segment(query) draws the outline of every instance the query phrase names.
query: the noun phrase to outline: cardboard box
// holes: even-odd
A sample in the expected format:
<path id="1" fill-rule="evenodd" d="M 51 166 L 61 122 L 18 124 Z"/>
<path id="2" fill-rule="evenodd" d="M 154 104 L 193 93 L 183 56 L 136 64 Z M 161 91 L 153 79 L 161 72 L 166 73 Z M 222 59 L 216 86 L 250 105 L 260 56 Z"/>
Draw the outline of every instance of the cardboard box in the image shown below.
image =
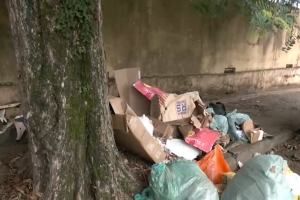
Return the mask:
<path id="1" fill-rule="evenodd" d="M 157 142 L 148 132 L 138 117 L 125 101 L 120 98 L 112 97 L 109 100 L 111 109 L 113 110 L 112 117 L 112 123 L 114 131 L 114 135 L 116 143 L 119 147 L 129 150 L 147 160 L 152 161 L 156 163 L 161 162 L 165 159 L 166 155 L 161 147 Z"/>
<path id="2" fill-rule="evenodd" d="M 250 136 L 250 143 L 254 143 L 262 140 L 263 138 L 264 132 L 262 130 L 258 129 L 253 129 L 252 131 L 251 129 Z"/>
<path id="3" fill-rule="evenodd" d="M 168 139 L 169 137 L 173 135 L 174 129 L 172 126 L 159 120 L 149 117 L 149 118 L 152 122 L 154 127 L 154 131 L 153 135 L 157 137 Z"/>
<path id="4" fill-rule="evenodd" d="M 117 86 L 120 97 L 125 100 L 125 101 L 132 109 L 138 116 L 142 116 L 143 114 L 148 115 L 150 115 L 150 106 L 151 102 L 137 90 L 135 89 L 133 85 L 138 81 L 141 79 L 141 75 L 140 68 L 125 68 L 127 69 L 116 70 L 114 71 L 116 84 Z"/>
<path id="5" fill-rule="evenodd" d="M 195 91 L 196 92 L 190 92 L 183 94 L 179 95 L 175 94 L 166 94 L 168 93 L 158 94 L 153 96 L 151 102 L 151 107 L 150 116 L 154 118 L 159 119 L 164 122 L 171 122 L 173 121 L 186 119 L 191 117 L 196 107 L 196 103 L 198 105 L 202 101 L 199 96 L 199 93 Z"/>

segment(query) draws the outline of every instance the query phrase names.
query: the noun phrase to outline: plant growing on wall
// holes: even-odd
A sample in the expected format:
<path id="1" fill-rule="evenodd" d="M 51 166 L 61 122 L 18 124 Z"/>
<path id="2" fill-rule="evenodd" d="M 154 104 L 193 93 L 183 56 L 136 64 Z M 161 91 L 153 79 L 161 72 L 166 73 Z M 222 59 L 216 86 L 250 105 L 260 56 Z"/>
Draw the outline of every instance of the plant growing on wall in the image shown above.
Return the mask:
<path id="1" fill-rule="evenodd" d="M 192 0 L 192 4 L 198 12 L 206 16 L 216 18 L 222 16 L 224 12 L 231 13 L 238 13 L 243 14 L 250 23 L 255 29 L 260 36 L 267 32 L 272 32 L 276 35 L 279 30 L 285 30 L 288 36 L 285 45 L 282 49 L 283 51 L 288 52 L 296 42 L 300 40 L 299 29 L 299 25 L 297 21 L 299 16 L 300 0 Z"/>

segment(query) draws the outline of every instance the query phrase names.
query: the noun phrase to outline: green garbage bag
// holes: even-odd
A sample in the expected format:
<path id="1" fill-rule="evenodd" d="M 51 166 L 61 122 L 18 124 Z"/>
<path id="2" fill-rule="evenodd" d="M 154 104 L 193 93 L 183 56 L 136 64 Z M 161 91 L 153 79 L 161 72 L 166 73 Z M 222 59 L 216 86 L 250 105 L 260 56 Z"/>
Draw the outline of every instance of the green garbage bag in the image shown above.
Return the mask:
<path id="1" fill-rule="evenodd" d="M 259 155 L 253 157 L 247 161 L 244 165 L 236 174 L 233 178 L 228 184 L 221 196 L 221 200 L 293 200 L 293 195 L 291 189 L 288 184 L 283 174 L 283 168 L 288 165 L 285 160 L 281 157 L 276 155 Z"/>
<path id="2" fill-rule="evenodd" d="M 153 165 L 149 181 L 149 184 L 151 188 L 151 194 L 154 200 L 219 200 L 217 190 L 213 184 L 202 171 L 195 162 L 182 159 L 173 159 L 168 164 L 160 163 Z"/>
<path id="3" fill-rule="evenodd" d="M 227 117 L 226 117 L 222 115 L 214 115 L 213 119 L 212 117 L 212 122 L 210 124 L 210 128 L 214 130 L 218 131 L 222 133 L 228 133 L 228 122 Z"/>
<path id="4" fill-rule="evenodd" d="M 235 124 L 240 125 L 242 125 L 245 121 L 250 119 L 249 115 L 240 113 L 237 113 L 237 110 L 235 110 L 232 112 L 227 114 L 228 126 L 228 133 L 230 137 L 231 141 L 235 141 L 240 140 L 247 142 L 248 142 L 248 138 L 245 135 L 241 137 L 238 136 L 236 132 L 237 130 L 235 126 Z"/>

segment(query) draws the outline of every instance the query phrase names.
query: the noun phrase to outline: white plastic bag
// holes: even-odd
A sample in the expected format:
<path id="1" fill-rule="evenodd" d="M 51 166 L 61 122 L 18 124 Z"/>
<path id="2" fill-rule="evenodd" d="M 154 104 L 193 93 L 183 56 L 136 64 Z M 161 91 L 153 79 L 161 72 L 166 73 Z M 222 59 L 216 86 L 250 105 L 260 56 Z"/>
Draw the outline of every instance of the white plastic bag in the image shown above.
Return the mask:
<path id="1" fill-rule="evenodd" d="M 300 176 L 298 174 L 294 173 L 289 173 L 285 175 L 286 180 L 289 186 L 291 187 L 293 195 L 295 195 L 300 196 Z"/>
<path id="2" fill-rule="evenodd" d="M 146 116 L 144 115 L 140 117 L 139 118 L 145 127 L 148 132 L 149 132 L 151 136 L 153 136 L 154 128 L 154 127 L 151 120 Z"/>

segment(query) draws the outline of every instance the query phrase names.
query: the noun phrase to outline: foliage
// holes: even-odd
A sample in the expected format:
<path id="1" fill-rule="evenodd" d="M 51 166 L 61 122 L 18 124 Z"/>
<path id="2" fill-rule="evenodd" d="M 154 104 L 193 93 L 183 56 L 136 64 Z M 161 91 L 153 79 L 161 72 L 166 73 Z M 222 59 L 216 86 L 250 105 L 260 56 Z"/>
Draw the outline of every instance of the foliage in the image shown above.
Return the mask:
<path id="1" fill-rule="evenodd" d="M 95 8 L 94 0 L 61 0 L 61 2 L 57 8 L 57 24 L 56 30 L 64 35 L 62 36 L 69 38 L 77 48 L 77 54 L 85 54 L 87 50 L 86 49 L 87 46 L 91 37 L 92 32 L 91 21 L 93 17 L 92 14 Z"/>
<path id="2" fill-rule="evenodd" d="M 281 49 L 286 52 L 294 45 L 296 41 L 300 39 L 300 35 L 298 34 L 299 28 L 297 20 L 299 16 L 299 12 L 298 7 L 300 0 L 192 0 L 192 3 L 198 12 L 204 15 L 215 18 L 218 17 L 223 16 L 224 12 L 231 13 L 241 13 L 246 16 L 250 23 L 260 35 L 262 35 L 267 32 L 272 32 L 275 34 L 277 34 L 279 30 L 286 30 L 288 37 L 285 44 L 286 46 Z"/>

